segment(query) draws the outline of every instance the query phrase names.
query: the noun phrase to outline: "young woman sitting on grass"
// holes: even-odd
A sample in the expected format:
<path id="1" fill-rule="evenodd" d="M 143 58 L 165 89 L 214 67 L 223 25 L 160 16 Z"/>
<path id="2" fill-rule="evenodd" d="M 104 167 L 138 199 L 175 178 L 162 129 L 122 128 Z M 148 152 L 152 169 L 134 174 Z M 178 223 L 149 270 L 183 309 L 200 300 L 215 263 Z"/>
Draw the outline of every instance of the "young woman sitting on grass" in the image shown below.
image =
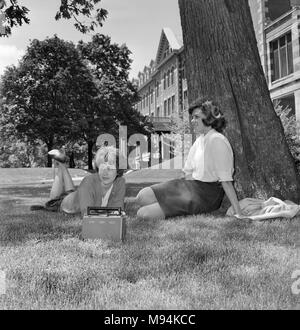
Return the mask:
<path id="1" fill-rule="evenodd" d="M 233 179 L 232 176 L 234 171 L 233 152 L 230 144 L 227 138 L 221 133 L 225 127 L 226 122 L 222 113 L 216 105 L 211 101 L 200 102 L 190 107 L 189 112 L 192 117 L 192 126 L 197 138 L 190 150 L 188 156 L 184 169 L 185 177 L 181 179 L 177 179 L 147 187 L 141 190 L 136 197 L 136 202 L 141 206 L 137 214 L 138 218 L 148 220 L 187 215 L 191 215 L 211 212 L 218 209 L 221 205 L 225 192 L 229 199 L 237 215 L 242 215 L 235 190 L 232 183 Z"/>
<path id="2" fill-rule="evenodd" d="M 124 170 L 118 168 L 119 160 L 119 153 L 117 149 L 113 147 L 102 147 L 97 151 L 94 162 L 97 172 L 93 174 L 86 176 L 82 181 L 76 190 L 70 174 L 65 164 L 66 158 L 64 154 L 57 150 L 50 151 L 49 154 L 55 161 L 55 165 L 58 169 L 50 192 L 50 200 L 43 206 L 33 205 L 30 210 L 35 210 L 44 209 L 50 211 L 61 211 L 72 214 L 81 212 L 82 215 L 86 214 L 88 206 L 117 207 L 124 209 L 125 187 L 125 179 L 122 177 Z"/>

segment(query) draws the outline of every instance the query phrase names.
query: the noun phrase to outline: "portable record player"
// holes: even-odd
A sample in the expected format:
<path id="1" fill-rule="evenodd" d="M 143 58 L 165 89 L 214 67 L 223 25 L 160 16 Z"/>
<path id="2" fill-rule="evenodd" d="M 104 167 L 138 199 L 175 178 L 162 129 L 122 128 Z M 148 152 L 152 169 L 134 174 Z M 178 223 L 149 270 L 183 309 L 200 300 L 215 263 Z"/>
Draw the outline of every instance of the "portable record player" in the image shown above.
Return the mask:
<path id="1" fill-rule="evenodd" d="M 116 241 L 124 241 L 126 233 L 126 223 L 125 214 L 120 208 L 104 207 L 87 207 L 87 215 L 83 216 L 82 235 L 83 239 L 108 239 Z"/>

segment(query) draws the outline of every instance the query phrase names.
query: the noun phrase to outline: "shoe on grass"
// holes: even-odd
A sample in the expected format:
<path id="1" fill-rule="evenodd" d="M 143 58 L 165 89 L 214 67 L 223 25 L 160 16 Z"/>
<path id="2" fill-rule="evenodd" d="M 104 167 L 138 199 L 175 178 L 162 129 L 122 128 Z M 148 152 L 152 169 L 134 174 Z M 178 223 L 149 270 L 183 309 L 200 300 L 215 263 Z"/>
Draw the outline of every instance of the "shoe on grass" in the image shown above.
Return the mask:
<path id="1" fill-rule="evenodd" d="M 31 205 L 30 210 L 32 211 L 45 210 L 45 206 L 43 205 Z"/>
<path id="2" fill-rule="evenodd" d="M 62 152 L 57 149 L 54 149 L 48 152 L 48 153 L 52 159 L 53 159 L 61 163 L 65 163 L 66 161 L 66 155 L 62 153 Z"/>

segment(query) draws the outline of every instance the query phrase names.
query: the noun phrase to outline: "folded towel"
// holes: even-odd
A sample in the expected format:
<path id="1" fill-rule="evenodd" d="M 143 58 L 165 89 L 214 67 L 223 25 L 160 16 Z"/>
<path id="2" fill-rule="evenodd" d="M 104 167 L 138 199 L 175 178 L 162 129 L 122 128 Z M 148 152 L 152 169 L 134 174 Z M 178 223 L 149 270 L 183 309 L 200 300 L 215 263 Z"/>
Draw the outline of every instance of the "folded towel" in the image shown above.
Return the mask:
<path id="1" fill-rule="evenodd" d="M 281 217 L 288 218 L 292 218 L 297 215 L 300 211 L 300 206 L 288 200 L 284 201 L 274 197 L 272 197 L 265 201 L 260 199 L 248 198 L 243 199 L 239 201 L 240 206 L 242 211 L 245 216 L 237 216 L 235 217 L 242 218 L 248 218 L 254 220 L 262 220 L 276 218 Z M 226 212 L 226 216 L 235 216 L 235 213 L 232 206 Z"/>

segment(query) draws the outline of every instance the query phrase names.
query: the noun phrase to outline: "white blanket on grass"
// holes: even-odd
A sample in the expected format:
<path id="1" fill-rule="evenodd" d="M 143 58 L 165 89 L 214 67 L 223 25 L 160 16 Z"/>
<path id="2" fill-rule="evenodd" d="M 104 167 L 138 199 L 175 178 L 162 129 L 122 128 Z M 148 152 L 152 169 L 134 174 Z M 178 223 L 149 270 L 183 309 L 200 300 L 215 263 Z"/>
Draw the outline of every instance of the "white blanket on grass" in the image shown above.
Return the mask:
<path id="1" fill-rule="evenodd" d="M 246 198 L 239 201 L 240 206 L 242 211 L 246 216 L 241 217 L 237 216 L 239 218 L 247 218 L 258 221 L 263 220 L 281 217 L 288 218 L 292 218 L 298 214 L 298 212 L 300 216 L 300 206 L 288 200 L 284 201 L 274 197 L 270 197 L 267 201 L 259 199 L 250 198 Z M 226 212 L 226 216 L 235 216 L 234 211 L 232 205 Z"/>

